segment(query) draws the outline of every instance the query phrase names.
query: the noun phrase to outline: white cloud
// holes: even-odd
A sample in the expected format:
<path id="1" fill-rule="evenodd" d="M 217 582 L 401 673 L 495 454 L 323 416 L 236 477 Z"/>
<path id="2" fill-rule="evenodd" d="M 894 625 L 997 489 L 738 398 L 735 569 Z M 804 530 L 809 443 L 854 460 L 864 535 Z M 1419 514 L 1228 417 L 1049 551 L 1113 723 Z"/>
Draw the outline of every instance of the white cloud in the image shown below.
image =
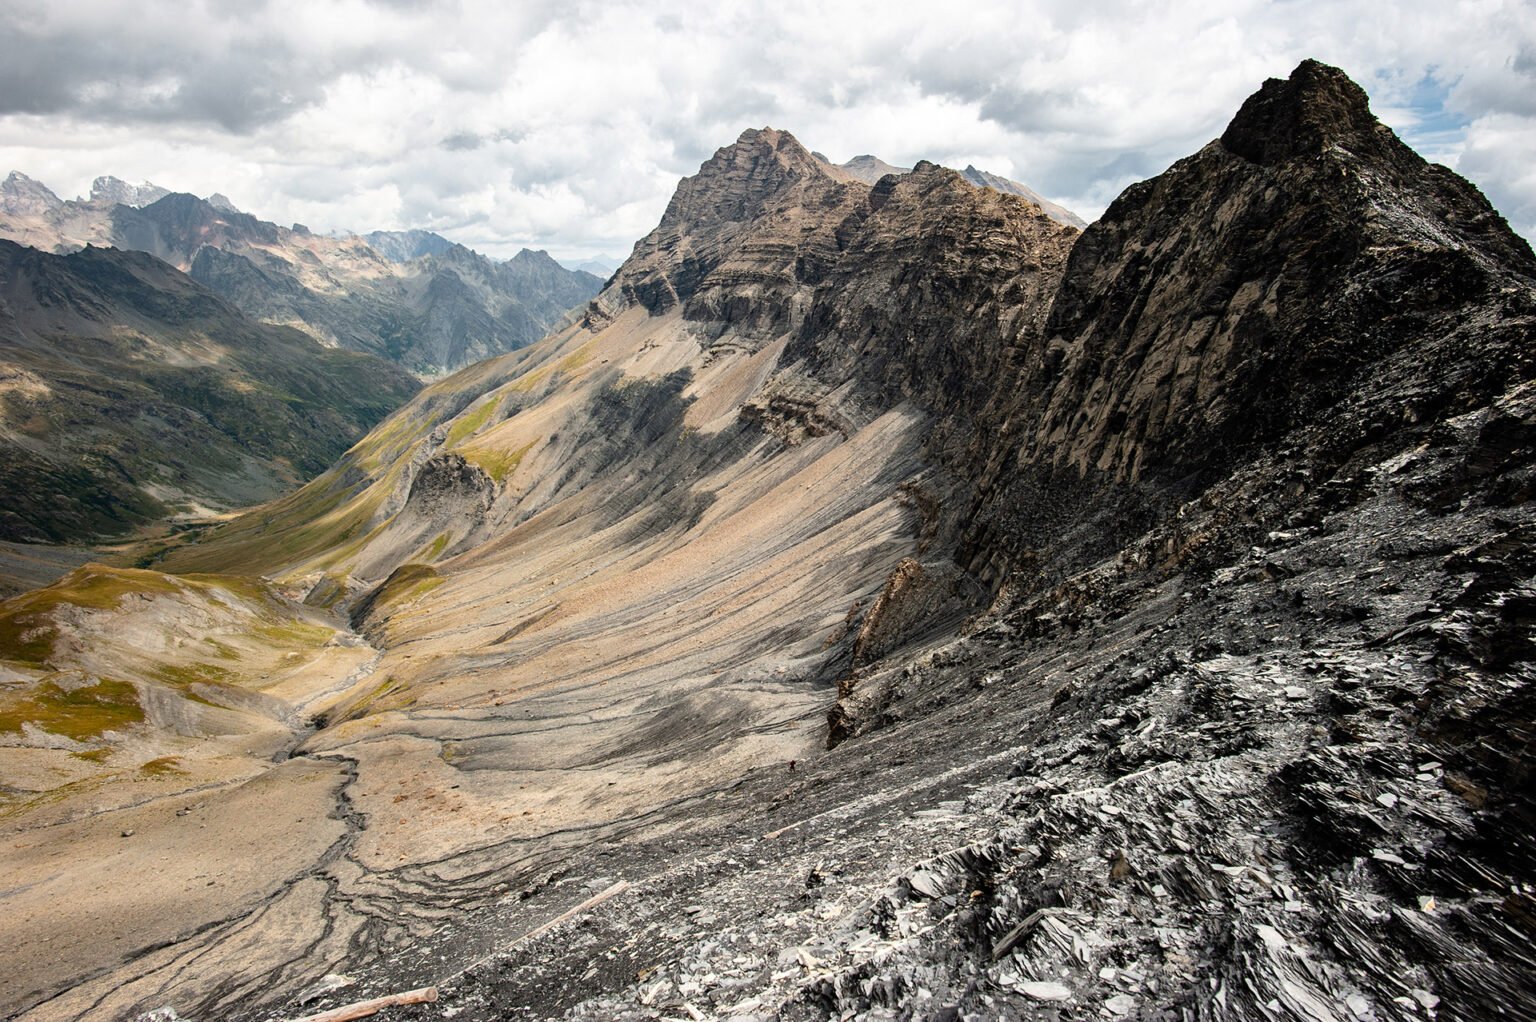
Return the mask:
<path id="1" fill-rule="evenodd" d="M 978 166 L 1017 178 L 1091 218 L 1129 182 L 1156 172 L 1216 136 L 1247 94 L 1310 55 L 1341 66 L 1370 91 L 1377 110 L 1425 153 L 1468 173 L 1527 236 L 1535 234 L 1536 16 L 1523 1 L 1236 0 L 1220 3 L 971 0 L 968 4 L 687 2 L 491 3 L 480 0 L 266 0 L 118 3 L 107 0 L 13 0 L 0 11 L 0 171 L 12 166 L 72 195 L 103 172 L 205 194 L 218 190 L 266 218 L 329 228 L 429 227 L 496 255 L 541 246 L 567 258 L 624 251 L 658 219 L 677 180 L 746 127 L 773 124 L 837 160 L 868 151 L 900 165 L 922 158 Z"/>

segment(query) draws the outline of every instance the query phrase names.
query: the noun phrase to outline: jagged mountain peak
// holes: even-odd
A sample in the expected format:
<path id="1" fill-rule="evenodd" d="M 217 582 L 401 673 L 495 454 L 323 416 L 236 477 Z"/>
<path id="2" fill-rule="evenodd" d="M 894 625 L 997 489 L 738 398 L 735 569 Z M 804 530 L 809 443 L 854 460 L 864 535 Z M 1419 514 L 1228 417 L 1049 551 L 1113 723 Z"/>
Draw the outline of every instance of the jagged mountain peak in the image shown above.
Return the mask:
<path id="1" fill-rule="evenodd" d="M 788 132 L 767 127 L 743 131 L 735 142 L 721 148 L 702 164 L 698 173 L 681 181 L 662 219 L 660 227 L 701 227 L 720 222 L 744 222 L 757 218 L 767 200 L 795 182 L 809 178 L 838 178 L 838 170 L 818 160 Z"/>
<path id="2" fill-rule="evenodd" d="M 1288 79 L 1269 78 L 1260 89 L 1245 101 L 1221 137 L 1221 144 L 1229 151 L 1259 164 L 1276 164 L 1302 154 L 1315 153 L 1342 139 L 1375 140 L 1383 128 L 1370 111 L 1368 98 L 1363 89 L 1339 69 L 1309 58 L 1297 66 Z"/>
<path id="3" fill-rule="evenodd" d="M 543 266 L 558 265 L 557 261 L 544 249 L 536 250 L 524 248 L 507 261 L 514 264 L 526 264 L 530 266 Z"/>
<path id="4" fill-rule="evenodd" d="M 705 299 L 689 302 L 702 291 L 716 292 L 744 273 L 754 275 L 768 301 L 754 304 L 753 315 L 764 314 L 764 322 L 782 325 L 788 310 L 788 293 L 814 277 L 826 254 L 835 250 L 835 226 L 868 195 L 868 186 L 816 157 L 788 132 L 767 127 L 743 131 L 735 142 L 716 151 L 693 176 L 681 180 L 657 228 L 637 243 L 631 255 L 615 274 L 596 307 L 600 319 L 636 302 L 657 314 L 682 304 L 689 319 L 730 319 L 734 314 Z M 718 269 L 727 275 L 711 279 Z"/>
<path id="5" fill-rule="evenodd" d="M 138 207 L 149 205 L 170 194 L 170 190 L 146 181 L 136 186 L 112 175 L 104 175 L 96 178 L 92 183 L 89 201 Z"/>
<path id="6" fill-rule="evenodd" d="M 1080 229 L 1086 226 L 1086 221 L 1070 210 L 1049 200 L 1022 183 L 977 168 L 970 163 L 958 174 L 977 188 L 987 188 L 1006 194 L 1022 196 L 1041 208 L 1053 220 Z M 905 175 L 916 169 L 893 165 L 874 155 L 861 154 L 840 165 L 839 169 L 872 186 L 889 175 Z M 930 161 L 919 161 L 920 166 Z"/>
<path id="7" fill-rule="evenodd" d="M 0 184 L 0 212 L 10 215 L 21 216 L 43 213 L 63 205 L 62 200 L 46 186 L 14 169 Z"/>
<path id="8" fill-rule="evenodd" d="M 441 254 L 451 248 L 453 243 L 434 232 L 416 229 L 393 231 L 374 231 L 361 236 L 372 247 L 391 262 L 407 262 L 425 255 Z"/>

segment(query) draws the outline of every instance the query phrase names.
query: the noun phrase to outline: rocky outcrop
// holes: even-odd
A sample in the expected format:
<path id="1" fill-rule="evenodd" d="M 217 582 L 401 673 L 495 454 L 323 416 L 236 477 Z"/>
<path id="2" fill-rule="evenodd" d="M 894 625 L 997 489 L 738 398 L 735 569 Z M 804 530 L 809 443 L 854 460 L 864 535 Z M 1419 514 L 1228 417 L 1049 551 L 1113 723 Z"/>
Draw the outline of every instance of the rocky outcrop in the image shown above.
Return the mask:
<path id="1" fill-rule="evenodd" d="M 734 145 L 720 149 L 694 176 L 681 182 L 657 228 L 641 240 L 605 290 L 601 304 L 638 303 L 655 315 L 680 306 L 686 319 L 745 334 L 767 336 L 789 329 L 804 297 L 837 258 L 840 246 L 838 229 L 845 217 L 863 202 L 867 189 L 860 182 L 811 156 L 789 133 L 770 129 L 745 131 Z"/>

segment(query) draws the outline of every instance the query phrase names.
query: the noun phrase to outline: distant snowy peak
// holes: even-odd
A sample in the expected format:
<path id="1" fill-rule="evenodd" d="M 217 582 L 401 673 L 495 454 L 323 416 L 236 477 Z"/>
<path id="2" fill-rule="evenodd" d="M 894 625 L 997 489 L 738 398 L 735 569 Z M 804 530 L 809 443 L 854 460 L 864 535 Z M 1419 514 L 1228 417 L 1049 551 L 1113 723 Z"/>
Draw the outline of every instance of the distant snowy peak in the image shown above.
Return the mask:
<path id="1" fill-rule="evenodd" d="M 1087 222 L 1070 210 L 1049 200 L 1022 183 L 968 165 L 961 173 L 966 180 L 978 187 L 988 188 L 1006 194 L 1018 195 L 1037 205 L 1054 220 L 1082 230 Z M 889 174 L 903 175 L 910 172 L 912 168 L 895 166 L 873 155 L 863 154 L 837 166 L 852 176 L 871 185 Z M 823 154 L 815 153 L 823 162 L 832 163 Z"/>
<path id="2" fill-rule="evenodd" d="M 89 201 L 94 203 L 119 204 L 134 207 L 141 207 L 149 205 L 170 194 L 170 190 L 146 181 L 136 186 L 111 175 L 105 175 L 96 178 L 91 185 Z"/>

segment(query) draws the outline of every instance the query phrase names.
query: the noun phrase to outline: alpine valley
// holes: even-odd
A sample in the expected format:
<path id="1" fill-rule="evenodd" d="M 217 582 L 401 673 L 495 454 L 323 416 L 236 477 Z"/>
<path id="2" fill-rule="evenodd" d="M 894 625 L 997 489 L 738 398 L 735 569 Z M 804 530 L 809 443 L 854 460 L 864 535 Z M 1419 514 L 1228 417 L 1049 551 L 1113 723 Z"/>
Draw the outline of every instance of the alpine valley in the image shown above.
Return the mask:
<path id="1" fill-rule="evenodd" d="M 112 187 L 73 205 L 12 176 L 5 233 L 58 254 L 2 247 L 6 501 L 0 524 L 13 539 L 77 539 L 184 506 L 266 504 L 150 537 L 0 604 L 1 1007 L 18 1020 L 281 1020 L 427 985 L 439 998 L 387 1017 L 492 1019 L 1389 1020 L 1536 1018 L 1536 756 L 1536 257 L 1474 186 L 1399 142 L 1344 73 L 1310 60 L 1253 93 L 1217 140 L 1122 194 L 1093 225 L 992 174 L 819 158 L 784 130 L 749 130 L 705 161 L 600 291 L 533 254 L 500 265 L 421 235 L 324 238 L 195 198 Z"/>
<path id="2" fill-rule="evenodd" d="M 499 263 L 427 231 L 373 232 L 366 235 L 321 236 L 298 223 L 286 228 L 242 212 L 221 194 L 205 199 L 148 184 L 134 186 L 110 176 L 96 179 L 89 200 L 62 200 L 44 185 L 14 171 L 0 185 L 0 236 L 47 252 L 68 253 L 90 245 L 146 252 L 178 268 L 258 321 L 294 327 L 328 346 L 375 353 L 429 378 L 537 341 L 571 309 L 597 294 L 602 279 L 584 271 L 568 271 L 543 252 L 525 250 Z"/>

